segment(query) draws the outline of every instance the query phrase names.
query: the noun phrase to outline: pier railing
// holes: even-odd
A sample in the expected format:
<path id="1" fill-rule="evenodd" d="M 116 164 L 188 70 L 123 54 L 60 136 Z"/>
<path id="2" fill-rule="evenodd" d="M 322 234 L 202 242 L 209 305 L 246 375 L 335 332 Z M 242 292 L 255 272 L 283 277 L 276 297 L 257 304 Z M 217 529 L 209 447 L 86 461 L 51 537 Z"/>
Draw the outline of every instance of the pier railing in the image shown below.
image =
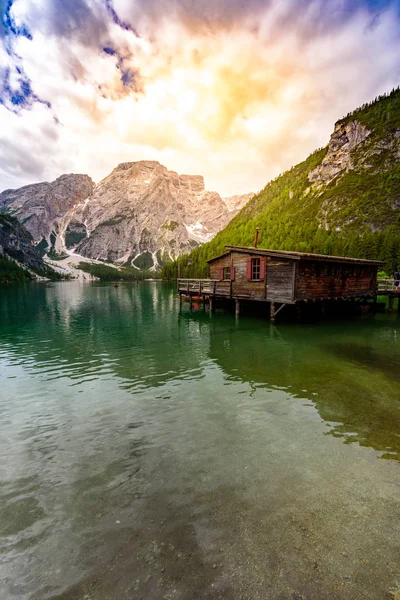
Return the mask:
<path id="1" fill-rule="evenodd" d="M 377 282 L 377 288 L 378 292 L 386 292 L 395 291 L 400 292 L 400 280 L 392 279 L 378 279 Z"/>
<path id="2" fill-rule="evenodd" d="M 177 282 L 178 292 L 189 295 L 208 295 L 230 297 L 232 296 L 232 282 L 229 280 L 194 279 L 178 279 Z"/>

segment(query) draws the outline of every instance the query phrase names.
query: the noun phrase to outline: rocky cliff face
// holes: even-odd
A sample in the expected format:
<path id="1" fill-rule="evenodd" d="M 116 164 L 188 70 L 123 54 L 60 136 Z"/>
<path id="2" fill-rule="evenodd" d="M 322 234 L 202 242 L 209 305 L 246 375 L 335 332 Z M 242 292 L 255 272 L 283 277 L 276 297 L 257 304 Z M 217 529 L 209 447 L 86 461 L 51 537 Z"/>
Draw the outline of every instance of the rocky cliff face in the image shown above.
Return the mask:
<path id="1" fill-rule="evenodd" d="M 353 169 L 354 165 L 352 159 L 352 151 L 368 137 L 372 133 L 368 128 L 358 121 L 355 120 L 348 123 L 337 122 L 330 139 L 327 153 L 321 164 L 315 169 L 310 172 L 308 176 L 309 180 L 314 183 L 319 181 L 324 183 L 328 183 L 341 173 Z"/>
<path id="2" fill-rule="evenodd" d="M 312 201 L 313 196 L 320 199 L 320 209 L 316 216 L 318 224 L 326 230 L 333 228 L 340 230 L 350 226 L 359 227 L 362 231 L 366 226 L 373 231 L 379 230 L 397 218 L 396 212 L 400 206 L 398 179 L 400 152 L 400 129 L 386 127 L 381 131 L 368 127 L 356 119 L 340 121 L 336 124 L 328 146 L 326 154 L 319 166 L 308 173 L 308 179 L 311 184 L 305 195 Z"/>
<path id="3" fill-rule="evenodd" d="M 43 238 L 59 252 L 69 249 L 90 258 L 128 263 L 141 269 L 154 268 L 209 240 L 233 218 L 252 194 L 237 196 L 223 200 L 217 193 L 206 191 L 203 176 L 179 175 L 154 161 L 120 163 L 111 174 L 95 186 L 90 178 L 84 175 L 64 175 L 52 183 L 42 183 L 15 190 L 8 190 L 0 194 L 0 205 L 17 215 L 38 242 Z"/>
<path id="4" fill-rule="evenodd" d="M 241 195 L 235 195 L 228 197 L 224 197 L 223 199 L 230 212 L 234 211 L 238 212 L 254 195 L 254 193 L 249 193 Z"/>
<path id="5" fill-rule="evenodd" d="M 82 240 L 77 248 L 77 252 L 92 258 L 128 263 L 139 268 L 150 268 L 155 267 L 209 240 L 222 228 L 227 224 L 237 211 L 229 211 L 227 205 L 217 193 L 206 191 L 203 176 L 179 175 L 175 172 L 168 170 L 158 162 L 144 161 L 121 164 L 106 178 L 97 185 L 89 202 L 74 211 L 72 225 L 76 231 L 77 223 L 84 223 L 87 230 L 87 238 Z M 68 223 L 65 240 L 67 241 L 71 227 Z"/>
<path id="6" fill-rule="evenodd" d="M 35 242 L 39 242 L 44 238 L 50 242 L 50 237 L 53 231 L 57 236 L 59 225 L 59 220 L 77 204 L 86 199 L 92 192 L 94 184 L 90 177 L 86 175 L 67 174 L 62 176 L 50 183 L 46 182 L 30 185 L 14 190 L 6 190 L 0 194 L 0 208 L 9 210 L 27 228 L 34 238 Z"/>
<path id="7" fill-rule="evenodd" d="M 6 214 L 0 214 L 0 255 L 4 255 L 12 258 L 32 269 L 36 271 L 43 271 L 45 266 L 41 256 L 35 246 L 33 238 L 29 232 L 14 218 Z"/>

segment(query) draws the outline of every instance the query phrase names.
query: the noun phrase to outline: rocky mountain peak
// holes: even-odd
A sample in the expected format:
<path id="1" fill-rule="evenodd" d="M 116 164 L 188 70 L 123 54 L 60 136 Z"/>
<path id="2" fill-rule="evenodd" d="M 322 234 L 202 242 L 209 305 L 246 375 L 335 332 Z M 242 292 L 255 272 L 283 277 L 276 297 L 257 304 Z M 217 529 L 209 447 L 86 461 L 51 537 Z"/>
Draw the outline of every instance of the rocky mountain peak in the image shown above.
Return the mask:
<path id="1" fill-rule="evenodd" d="M 203 193 L 205 189 L 204 177 L 199 175 L 198 176 L 188 175 L 180 175 L 180 182 L 183 188 L 187 190 L 195 195 L 199 195 Z"/>
<path id="2" fill-rule="evenodd" d="M 203 175 L 181 175 L 168 169 L 156 161 L 139 161 L 120 165 L 96 187 L 89 201 L 71 214 L 69 223 L 65 222 L 64 237 L 67 248 L 71 239 L 75 242 L 80 239 L 75 251 L 91 258 L 124 262 L 140 268 L 154 268 L 208 240 L 237 213 L 231 213 L 218 193 L 206 191 Z"/>
<path id="3" fill-rule="evenodd" d="M 166 170 L 166 168 L 161 165 L 158 161 L 136 161 L 134 162 L 127 162 L 121 163 L 111 172 L 114 173 L 124 171 L 128 171 L 132 169 L 136 169 L 136 171 L 147 170 L 153 170 L 157 169 L 161 167 L 161 168 Z"/>
<path id="4" fill-rule="evenodd" d="M 44 182 L 0 194 L 0 204 L 15 212 L 38 242 L 44 238 L 49 246 L 59 252 L 72 250 L 89 258 L 122 262 L 141 268 L 155 268 L 200 244 L 211 239 L 238 211 L 248 199 L 248 195 L 235 197 L 235 202 L 228 205 L 218 193 L 206 191 L 203 175 L 181 175 L 168 169 L 156 161 L 122 162 L 96 186 L 87 175 L 64 175 L 51 183 Z"/>
<path id="5" fill-rule="evenodd" d="M 13 190 L 6 190 L 0 194 L 0 208 L 10 209 L 15 215 L 27 228 L 37 243 L 43 238 L 49 239 L 53 231 L 57 233 L 58 221 L 67 212 L 90 196 L 94 187 L 94 183 L 88 175 L 80 174 L 66 174 L 59 177 L 53 182 L 44 182 Z"/>

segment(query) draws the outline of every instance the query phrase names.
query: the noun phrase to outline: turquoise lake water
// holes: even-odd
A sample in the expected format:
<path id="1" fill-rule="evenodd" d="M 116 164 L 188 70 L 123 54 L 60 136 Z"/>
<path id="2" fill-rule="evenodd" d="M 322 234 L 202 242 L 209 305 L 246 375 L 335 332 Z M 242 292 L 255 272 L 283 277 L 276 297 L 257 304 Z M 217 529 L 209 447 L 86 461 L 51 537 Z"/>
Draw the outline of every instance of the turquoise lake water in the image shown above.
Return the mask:
<path id="1" fill-rule="evenodd" d="M 197 306 L 191 314 L 186 304 L 180 309 L 173 287 L 160 283 L 121 284 L 118 289 L 100 283 L 11 284 L 0 288 L 0 598 L 7 600 L 245 599 L 254 600 L 384 600 L 400 589 L 400 324 L 397 314 L 360 317 L 352 320 L 309 324 L 277 322 L 220 312 L 211 315 Z"/>

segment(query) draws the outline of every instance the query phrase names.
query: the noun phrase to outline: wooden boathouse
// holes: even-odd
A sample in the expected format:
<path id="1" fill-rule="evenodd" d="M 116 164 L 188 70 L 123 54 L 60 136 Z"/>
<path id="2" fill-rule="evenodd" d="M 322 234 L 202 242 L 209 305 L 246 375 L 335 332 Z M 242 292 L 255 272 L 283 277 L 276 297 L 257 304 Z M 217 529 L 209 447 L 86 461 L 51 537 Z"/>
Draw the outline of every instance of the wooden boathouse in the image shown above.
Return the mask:
<path id="1" fill-rule="evenodd" d="M 201 296 L 204 301 L 208 299 L 212 311 L 215 299 L 235 300 L 236 314 L 239 314 L 241 301 L 269 302 L 272 321 L 284 306 L 310 302 L 319 302 L 358 299 L 377 298 L 377 271 L 384 263 L 380 261 L 297 252 L 261 249 L 256 247 L 226 246 L 226 252 L 208 261 L 211 278 L 200 280 L 178 279 L 178 292 L 180 296 L 187 295 L 191 301 L 194 296 Z"/>

